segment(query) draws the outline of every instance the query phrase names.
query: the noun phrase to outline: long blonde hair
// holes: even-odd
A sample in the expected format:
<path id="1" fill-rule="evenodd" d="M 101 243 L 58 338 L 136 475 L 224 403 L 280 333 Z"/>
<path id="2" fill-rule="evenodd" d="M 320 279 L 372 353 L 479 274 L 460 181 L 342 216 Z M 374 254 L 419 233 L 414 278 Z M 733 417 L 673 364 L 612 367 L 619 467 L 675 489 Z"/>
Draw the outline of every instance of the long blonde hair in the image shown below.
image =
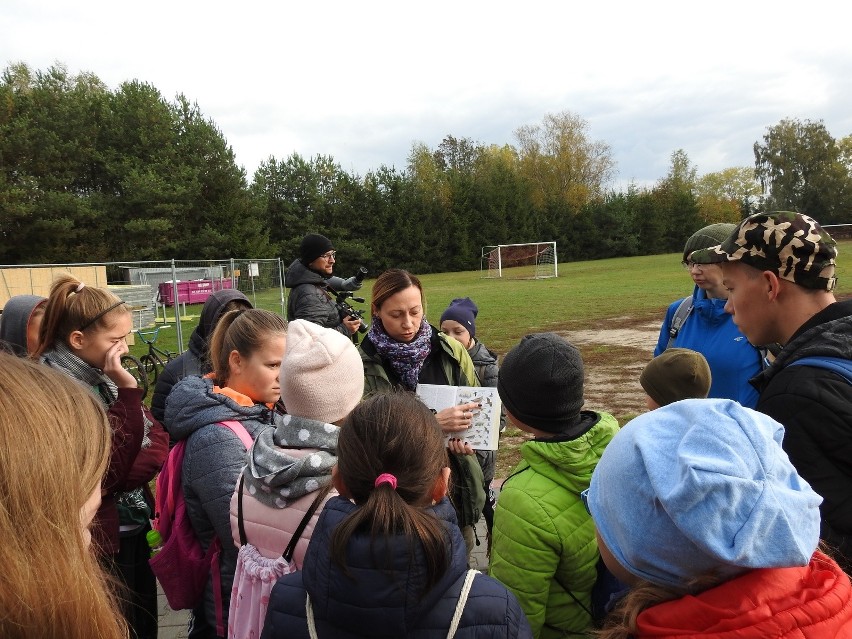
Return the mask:
<path id="1" fill-rule="evenodd" d="M 40 364 L 0 353 L 0 540 L 0 638 L 20 638 L 115 639 L 128 636 L 104 573 L 84 535 L 81 523 L 81 508 L 101 483 L 110 455 L 111 431 L 106 414 L 95 396 L 69 377 Z"/>

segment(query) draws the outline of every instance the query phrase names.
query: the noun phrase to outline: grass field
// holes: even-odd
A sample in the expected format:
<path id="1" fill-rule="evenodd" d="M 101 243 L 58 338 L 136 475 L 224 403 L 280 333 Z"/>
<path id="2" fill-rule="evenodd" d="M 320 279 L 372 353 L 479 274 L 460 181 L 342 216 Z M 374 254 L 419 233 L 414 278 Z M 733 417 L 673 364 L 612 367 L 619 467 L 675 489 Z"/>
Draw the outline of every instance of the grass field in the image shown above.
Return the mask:
<path id="1" fill-rule="evenodd" d="M 477 271 L 425 275 L 421 277 L 425 293 L 427 318 L 434 324 L 454 297 L 470 297 L 478 304 L 477 336 L 492 350 L 503 356 L 526 333 L 548 331 L 570 333 L 574 331 L 597 331 L 612 327 L 627 328 L 661 323 L 667 304 L 692 292 L 690 277 L 680 265 L 680 253 L 558 264 L 559 278 L 537 280 L 483 279 Z M 647 348 L 593 341 L 579 346 L 586 366 L 587 379 L 596 375 L 604 378 L 598 382 L 613 388 L 626 381 L 632 384 L 648 355 Z M 524 435 L 511 427 L 504 433 L 498 458 L 498 477 L 504 475 L 518 459 L 517 449 Z M 849 297 L 852 293 L 852 259 L 843 259 L 852 253 L 852 240 L 839 241 L 838 297 Z M 616 394 L 603 392 L 596 399 L 596 405 L 602 405 L 623 423 L 636 414 L 635 402 L 621 403 Z M 281 312 L 279 290 L 257 292 L 257 307 Z M 159 343 L 177 351 L 175 323 L 171 319 L 160 333 Z M 197 323 L 201 305 L 186 306 L 191 319 L 182 322 L 184 345 Z M 367 280 L 357 294 L 369 301 L 373 280 Z M 130 351 L 138 356 L 147 351 L 138 339 Z M 368 309 L 368 304 L 352 303 L 357 308 Z M 637 381 L 635 394 L 641 394 Z"/>
<path id="2" fill-rule="evenodd" d="M 592 328 L 601 320 L 622 317 L 644 317 L 662 313 L 670 302 L 689 293 L 692 289 L 689 277 L 680 265 L 679 253 L 559 264 L 559 278 L 537 280 L 483 279 L 477 271 L 425 275 L 421 277 L 425 292 L 427 317 L 433 324 L 454 297 L 470 297 L 478 304 L 477 333 L 491 349 L 503 354 L 528 332 Z M 852 295 L 852 260 L 844 260 L 844 255 L 852 255 L 852 240 L 839 241 L 838 296 Z M 172 309 L 168 309 L 167 325 L 160 332 L 159 344 L 177 351 L 177 341 Z M 257 292 L 257 307 L 280 312 L 281 306 L 278 289 Z M 187 305 L 187 315 L 191 318 L 182 322 L 184 345 L 197 324 L 202 305 Z M 373 280 L 366 280 L 362 289 L 355 293 L 369 301 Z M 130 350 L 136 356 L 143 354 L 147 348 L 138 341 Z M 357 308 L 367 309 L 369 304 L 352 304 Z"/>

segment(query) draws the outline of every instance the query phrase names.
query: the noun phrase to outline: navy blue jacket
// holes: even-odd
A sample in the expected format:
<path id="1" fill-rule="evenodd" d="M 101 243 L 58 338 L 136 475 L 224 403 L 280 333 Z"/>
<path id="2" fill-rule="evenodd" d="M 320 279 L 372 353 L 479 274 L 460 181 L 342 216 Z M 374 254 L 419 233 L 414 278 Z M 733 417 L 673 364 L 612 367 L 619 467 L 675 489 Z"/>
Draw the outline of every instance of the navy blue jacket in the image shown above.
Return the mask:
<path id="1" fill-rule="evenodd" d="M 386 542 L 377 539 L 371 553 L 369 533 L 353 536 L 346 551 L 350 578 L 330 558 L 330 542 L 333 531 L 357 506 L 342 497 L 335 497 L 326 504 L 311 538 L 302 571 L 282 577 L 272 590 L 262 639 L 285 638 L 289 639 L 308 638 L 305 610 L 306 591 L 310 593 L 318 635 L 321 639 L 371 637 L 388 637 L 445 638 L 451 622 L 467 568 L 466 547 L 456 523 L 454 510 L 446 498 L 433 507 L 434 514 L 445 523 L 450 564 L 446 572 L 433 588 L 422 596 L 425 571 L 421 548 L 416 548 L 411 558 L 407 539 L 395 536 Z M 480 574 L 475 577 L 456 635 L 458 639 L 531 637 L 531 631 L 516 599 L 503 585 L 488 576 Z M 389 550 L 392 560 L 393 576 L 378 567 L 372 557 L 383 560 Z"/>

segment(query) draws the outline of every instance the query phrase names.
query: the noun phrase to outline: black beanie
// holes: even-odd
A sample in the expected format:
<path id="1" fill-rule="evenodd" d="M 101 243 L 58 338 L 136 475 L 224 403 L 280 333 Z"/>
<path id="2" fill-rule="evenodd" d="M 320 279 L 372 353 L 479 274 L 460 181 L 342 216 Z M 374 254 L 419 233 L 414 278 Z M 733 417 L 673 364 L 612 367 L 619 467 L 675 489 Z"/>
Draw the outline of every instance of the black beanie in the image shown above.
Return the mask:
<path id="1" fill-rule="evenodd" d="M 574 425 L 584 403 L 583 396 L 584 371 L 582 359 L 578 350 L 565 339 L 553 333 L 529 334 L 521 339 L 520 343 L 507 353 L 500 367 L 498 377 L 498 393 L 507 411 L 524 423 L 538 430 L 556 434 L 563 432 Z"/>
<path id="2" fill-rule="evenodd" d="M 322 255 L 333 250 L 333 246 L 330 240 L 325 236 L 318 234 L 308 234 L 303 239 L 300 246 L 300 261 L 306 266 Z"/>

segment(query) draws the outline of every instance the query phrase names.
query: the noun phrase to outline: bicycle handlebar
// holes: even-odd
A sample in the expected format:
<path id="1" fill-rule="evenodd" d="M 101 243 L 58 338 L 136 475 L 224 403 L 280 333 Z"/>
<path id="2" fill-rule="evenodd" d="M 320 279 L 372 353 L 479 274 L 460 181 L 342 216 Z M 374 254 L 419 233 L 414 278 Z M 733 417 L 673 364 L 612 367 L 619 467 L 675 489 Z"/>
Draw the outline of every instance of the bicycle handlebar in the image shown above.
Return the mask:
<path id="1" fill-rule="evenodd" d="M 136 333 L 140 338 L 143 342 L 149 345 L 153 345 L 157 341 L 160 328 L 159 326 L 149 330 L 144 330 L 140 329 L 136 330 Z"/>

